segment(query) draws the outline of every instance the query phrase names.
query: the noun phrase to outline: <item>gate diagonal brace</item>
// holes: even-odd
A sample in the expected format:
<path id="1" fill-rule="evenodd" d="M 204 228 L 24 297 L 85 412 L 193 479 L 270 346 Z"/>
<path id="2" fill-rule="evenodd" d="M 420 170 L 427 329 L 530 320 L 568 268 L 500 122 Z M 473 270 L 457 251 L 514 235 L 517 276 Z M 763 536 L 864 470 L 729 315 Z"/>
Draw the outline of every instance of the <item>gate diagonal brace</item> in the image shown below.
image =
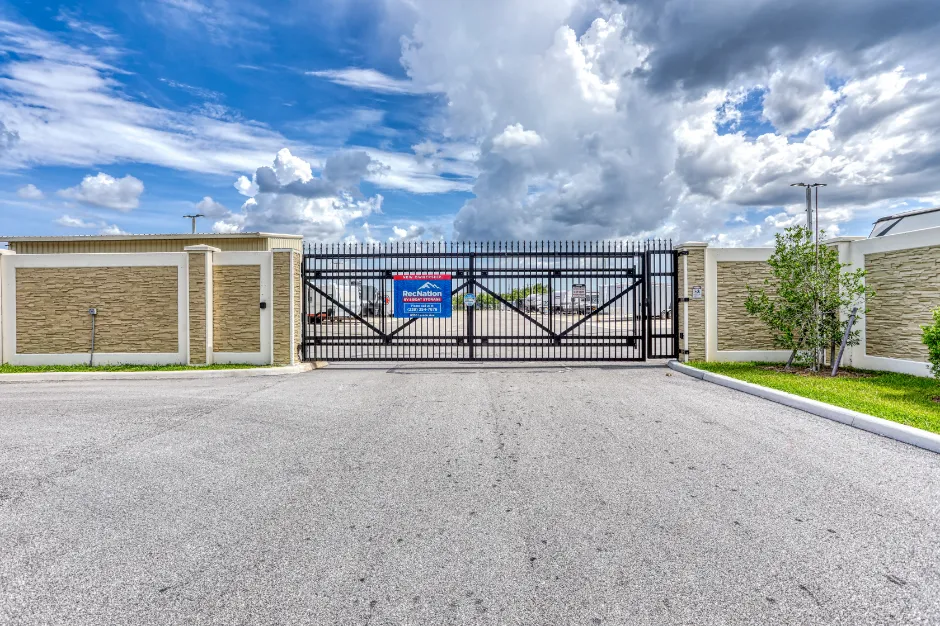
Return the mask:
<path id="1" fill-rule="evenodd" d="M 548 333 L 551 338 L 555 338 L 556 334 L 549 328 L 545 326 L 518 308 L 498 294 L 492 291 L 474 279 L 473 283 L 482 290 L 490 295 L 500 302 L 504 304 L 512 310 L 531 322 Z"/>
<path id="2" fill-rule="evenodd" d="M 592 318 L 600 313 L 614 302 L 622 297 L 643 283 L 643 279 L 639 279 L 630 286 L 609 300 L 605 303 L 558 335 L 559 339 L 565 337 L 572 331 Z"/>

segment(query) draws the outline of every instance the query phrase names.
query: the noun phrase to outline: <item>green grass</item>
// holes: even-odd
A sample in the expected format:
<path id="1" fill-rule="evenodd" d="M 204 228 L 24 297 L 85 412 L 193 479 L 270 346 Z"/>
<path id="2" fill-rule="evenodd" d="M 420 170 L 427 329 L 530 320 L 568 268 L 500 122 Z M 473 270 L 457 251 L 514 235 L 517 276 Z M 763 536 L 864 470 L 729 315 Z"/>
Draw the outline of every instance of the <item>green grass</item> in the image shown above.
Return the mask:
<path id="1" fill-rule="evenodd" d="M 168 371 L 194 371 L 256 368 L 261 366 L 245 364 L 216 364 L 205 366 L 167 365 L 104 365 L 91 367 L 84 365 L 21 366 L 5 364 L 0 364 L 0 374 L 29 373 L 85 372 L 145 372 Z"/>
<path id="2" fill-rule="evenodd" d="M 807 375 L 805 371 L 794 368 L 794 373 L 775 371 L 770 367 L 780 367 L 780 364 L 758 363 L 716 363 L 694 362 L 689 364 L 704 370 L 846 408 L 940 434 L 940 403 L 932 399 L 940 397 L 940 382 L 932 379 L 887 372 L 845 369 L 846 377 L 831 378 L 827 375 Z"/>

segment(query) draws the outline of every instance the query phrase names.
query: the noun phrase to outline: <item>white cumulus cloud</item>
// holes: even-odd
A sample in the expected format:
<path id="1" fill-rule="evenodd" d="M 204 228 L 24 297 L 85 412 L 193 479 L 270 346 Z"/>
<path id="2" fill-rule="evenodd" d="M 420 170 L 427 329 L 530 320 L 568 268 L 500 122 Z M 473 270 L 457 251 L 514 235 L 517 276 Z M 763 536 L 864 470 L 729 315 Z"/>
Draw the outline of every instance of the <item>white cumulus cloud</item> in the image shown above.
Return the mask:
<path id="1" fill-rule="evenodd" d="M 66 214 L 61 216 L 55 220 L 55 223 L 61 226 L 72 228 L 87 229 L 98 228 L 99 224 L 87 221 L 83 219 L 70 216 Z"/>
<path id="2" fill-rule="evenodd" d="M 84 204 L 126 212 L 139 207 L 139 199 L 144 190 L 144 184 L 138 179 L 130 175 L 117 179 L 103 173 L 99 173 L 94 176 L 86 176 L 78 186 L 61 190 L 57 193 L 62 197 L 80 202 Z"/>
<path id="3" fill-rule="evenodd" d="M 103 226 L 99 231 L 99 235 L 105 235 L 116 236 L 125 235 L 129 234 L 118 226 L 113 224 Z"/>
<path id="4" fill-rule="evenodd" d="M 196 213 L 200 213 L 210 219 L 214 219 L 221 218 L 229 214 L 228 210 L 225 206 L 208 196 L 206 196 L 194 206 Z"/>
<path id="5" fill-rule="evenodd" d="M 493 140 L 493 148 L 499 150 L 507 150 L 515 148 L 536 147 L 542 143 L 542 138 L 534 131 L 524 129 L 522 125 L 517 123 L 508 126 L 498 135 Z"/>
<path id="6" fill-rule="evenodd" d="M 365 199 L 359 190 L 359 183 L 365 177 L 380 170 L 384 167 L 363 151 L 348 151 L 335 153 L 324 162 L 321 177 L 314 176 L 311 163 L 291 153 L 290 149 L 281 149 L 276 155 L 271 166 L 259 167 L 250 181 L 244 176 L 235 182 L 236 189 L 246 195 L 251 195 L 238 212 L 229 212 L 213 225 L 214 232 L 232 232 L 262 230 L 272 232 L 301 233 L 312 239 L 323 241 L 339 241 L 347 236 L 347 228 L 354 223 L 376 213 L 381 213 L 383 198 L 380 194 Z"/>
<path id="7" fill-rule="evenodd" d="M 22 198 L 28 200 L 37 200 L 41 199 L 45 196 L 42 191 L 32 184 L 28 184 L 17 189 L 17 195 Z"/>
<path id="8" fill-rule="evenodd" d="M 412 224 L 408 228 L 404 228 L 397 226 L 392 226 L 393 236 L 389 237 L 389 241 L 412 241 L 421 239 L 427 229 L 423 226 Z"/>
<path id="9" fill-rule="evenodd" d="M 715 241 L 724 244 L 766 243 L 799 212 L 802 197 L 788 185 L 803 179 L 830 183 L 821 196 L 823 225 L 831 232 L 898 202 L 926 202 L 940 195 L 940 78 L 934 73 L 938 42 L 925 34 L 940 23 L 935 1 L 913 0 L 902 14 L 887 0 L 827 3 L 793 0 L 815 16 L 812 25 L 795 29 L 786 17 L 796 10 L 768 0 L 731 0 L 721 5 L 683 0 L 660 3 L 612 3 L 601 0 L 551 0 L 534 9 L 526 0 L 474 3 L 451 0 L 410 0 L 416 23 L 403 40 L 401 62 L 414 84 L 437 86 L 444 102 L 432 127 L 444 129 L 449 141 L 475 145 L 473 195 L 454 219 L 456 239 L 533 238 L 581 239 L 654 236 Z M 417 155 L 434 155 L 437 148 L 431 141 L 415 145 Z"/>

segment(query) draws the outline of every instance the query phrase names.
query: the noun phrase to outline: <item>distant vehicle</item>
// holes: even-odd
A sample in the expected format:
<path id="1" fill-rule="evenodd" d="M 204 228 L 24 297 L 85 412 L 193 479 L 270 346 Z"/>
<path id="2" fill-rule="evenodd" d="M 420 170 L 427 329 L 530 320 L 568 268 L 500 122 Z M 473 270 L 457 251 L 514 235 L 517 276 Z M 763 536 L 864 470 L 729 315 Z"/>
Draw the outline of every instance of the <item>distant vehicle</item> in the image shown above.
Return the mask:
<path id="1" fill-rule="evenodd" d="M 359 287 L 360 292 L 361 310 L 361 314 L 365 316 L 372 316 L 379 315 L 384 308 L 384 300 L 381 292 L 376 287 L 368 285 L 363 285 Z"/>
<path id="2" fill-rule="evenodd" d="M 536 313 L 544 312 L 547 308 L 548 298 L 542 294 L 531 294 L 515 302 L 515 306 L 524 312 L 531 313 L 535 312 Z"/>
<path id="3" fill-rule="evenodd" d="M 569 291 L 558 291 L 551 294 L 549 307 L 553 313 L 559 313 L 568 312 L 571 308 L 571 295 Z"/>
<path id="4" fill-rule="evenodd" d="M 339 285 L 333 282 L 329 282 L 319 288 L 331 297 L 328 298 L 312 289 L 307 290 L 307 306 L 308 320 L 313 323 L 319 323 L 337 318 L 348 317 L 353 314 L 360 315 L 362 310 L 360 287 L 356 286 Z"/>

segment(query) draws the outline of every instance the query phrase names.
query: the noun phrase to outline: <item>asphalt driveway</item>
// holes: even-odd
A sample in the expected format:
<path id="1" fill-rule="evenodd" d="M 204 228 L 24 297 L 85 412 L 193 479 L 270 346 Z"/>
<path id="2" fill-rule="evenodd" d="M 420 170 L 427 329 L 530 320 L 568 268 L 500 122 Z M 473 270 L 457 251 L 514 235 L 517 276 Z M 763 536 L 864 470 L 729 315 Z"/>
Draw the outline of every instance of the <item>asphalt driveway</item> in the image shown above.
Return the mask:
<path id="1" fill-rule="evenodd" d="M 127 624 L 887 624 L 940 624 L 940 456 L 656 367 L 527 365 L 450 367 L 358 365 L 277 378 L 0 384 L 0 623 Z"/>

